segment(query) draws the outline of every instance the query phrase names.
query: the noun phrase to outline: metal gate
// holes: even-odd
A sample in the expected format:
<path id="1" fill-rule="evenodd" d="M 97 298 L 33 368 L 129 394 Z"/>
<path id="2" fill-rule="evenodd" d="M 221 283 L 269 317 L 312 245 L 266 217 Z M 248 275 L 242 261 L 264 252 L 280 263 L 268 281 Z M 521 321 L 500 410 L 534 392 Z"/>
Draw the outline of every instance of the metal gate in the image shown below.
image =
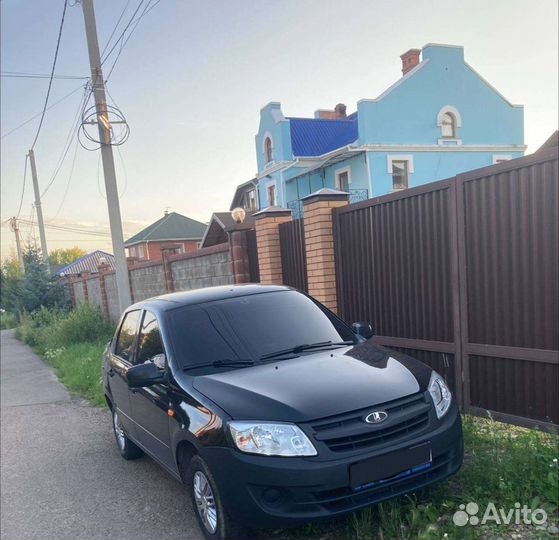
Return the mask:
<path id="1" fill-rule="evenodd" d="M 290 222 L 283 223 L 279 225 L 280 244 L 282 265 L 283 283 L 306 292 L 308 291 L 305 244 L 304 219 L 298 219 Z"/>

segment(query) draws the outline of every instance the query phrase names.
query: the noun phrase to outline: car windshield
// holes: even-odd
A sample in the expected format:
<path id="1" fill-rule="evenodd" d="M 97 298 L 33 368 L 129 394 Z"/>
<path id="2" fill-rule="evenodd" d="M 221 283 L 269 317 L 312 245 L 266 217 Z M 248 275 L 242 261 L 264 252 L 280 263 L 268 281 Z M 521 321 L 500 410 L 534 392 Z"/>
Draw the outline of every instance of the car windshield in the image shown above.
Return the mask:
<path id="1" fill-rule="evenodd" d="M 261 361 L 263 356 L 308 344 L 331 342 L 355 341 L 355 336 L 347 326 L 334 318 L 330 317 L 309 298 L 295 291 L 278 291 L 244 296 L 180 308 L 171 311 L 169 319 L 172 339 L 178 362 L 182 368 L 191 368 L 196 365 L 207 364 L 218 361 L 246 360 Z"/>

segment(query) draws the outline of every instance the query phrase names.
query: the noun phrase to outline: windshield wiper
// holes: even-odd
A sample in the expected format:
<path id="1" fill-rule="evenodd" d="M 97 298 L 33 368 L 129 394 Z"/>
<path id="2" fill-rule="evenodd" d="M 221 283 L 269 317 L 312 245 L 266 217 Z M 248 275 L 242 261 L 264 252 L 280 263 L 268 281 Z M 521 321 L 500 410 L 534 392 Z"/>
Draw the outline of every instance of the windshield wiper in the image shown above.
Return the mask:
<path id="1" fill-rule="evenodd" d="M 355 345 L 354 341 L 342 341 L 338 342 L 326 341 L 324 342 L 319 342 L 311 344 L 303 344 L 293 347 L 271 353 L 266 354 L 260 357 L 260 360 L 264 360 L 273 358 L 289 354 L 297 354 L 301 352 L 311 350 L 317 348 L 327 347 L 334 346 L 340 346 Z"/>
<path id="2" fill-rule="evenodd" d="M 247 366 L 254 365 L 254 360 L 230 360 L 226 359 L 224 360 L 216 360 L 212 362 L 197 364 L 190 365 L 183 368 L 183 371 L 200 368 L 209 367 L 217 367 L 215 368 L 224 367 L 242 367 Z"/>

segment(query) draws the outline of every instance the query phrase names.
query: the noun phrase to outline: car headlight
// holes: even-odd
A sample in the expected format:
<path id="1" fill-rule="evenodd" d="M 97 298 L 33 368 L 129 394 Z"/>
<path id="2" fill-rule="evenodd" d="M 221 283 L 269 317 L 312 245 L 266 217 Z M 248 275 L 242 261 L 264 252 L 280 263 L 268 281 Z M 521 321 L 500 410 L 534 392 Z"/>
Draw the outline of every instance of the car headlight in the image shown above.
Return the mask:
<path id="1" fill-rule="evenodd" d="M 259 454 L 271 456 L 317 456 L 317 451 L 302 430 L 294 424 L 239 421 L 233 421 L 228 424 L 234 442 L 238 449 L 246 453 Z"/>
<path id="2" fill-rule="evenodd" d="M 432 371 L 428 389 L 430 393 L 434 403 L 438 419 L 442 418 L 447 412 L 451 403 L 451 393 L 442 376 L 437 373 L 438 372 Z"/>

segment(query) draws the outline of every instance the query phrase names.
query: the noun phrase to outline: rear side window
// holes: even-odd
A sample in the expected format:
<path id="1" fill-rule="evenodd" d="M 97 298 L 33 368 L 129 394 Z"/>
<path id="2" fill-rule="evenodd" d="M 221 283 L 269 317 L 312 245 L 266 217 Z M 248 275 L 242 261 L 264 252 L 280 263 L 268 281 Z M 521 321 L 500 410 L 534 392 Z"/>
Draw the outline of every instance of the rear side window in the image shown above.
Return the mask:
<path id="1" fill-rule="evenodd" d="M 131 362 L 133 355 L 133 349 L 139 320 L 140 310 L 132 311 L 126 314 L 120 329 L 115 350 L 115 354 L 125 360 Z"/>
<path id="2" fill-rule="evenodd" d="M 134 363 L 139 364 L 149 361 L 161 362 L 161 355 L 164 355 L 163 345 L 159 325 L 155 316 L 148 311 L 145 311 L 140 333 L 137 359 Z"/>

